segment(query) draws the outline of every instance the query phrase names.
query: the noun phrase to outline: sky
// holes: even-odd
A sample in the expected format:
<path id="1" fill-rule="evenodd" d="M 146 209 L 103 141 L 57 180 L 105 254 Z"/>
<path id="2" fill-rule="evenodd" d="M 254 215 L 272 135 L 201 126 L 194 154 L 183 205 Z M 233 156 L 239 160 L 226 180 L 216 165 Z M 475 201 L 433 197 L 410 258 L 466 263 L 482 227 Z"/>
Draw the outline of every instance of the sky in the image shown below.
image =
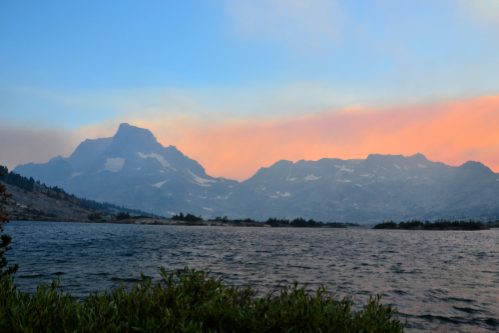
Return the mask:
<path id="1" fill-rule="evenodd" d="M 499 173 L 499 0 L 213 0 L 179 1 L 0 1 L 0 164 L 12 169 L 19 164 L 31 162 L 42 163 L 57 155 L 68 157 L 82 140 L 113 136 L 122 122 L 150 129 L 164 146 L 172 145 L 204 166 L 209 175 L 240 180 L 248 179 L 261 167 L 267 167 L 282 159 L 294 161 L 327 158 L 365 158 L 371 153 L 412 155 L 419 152 L 431 160 L 457 166 L 469 160 L 479 161 Z"/>

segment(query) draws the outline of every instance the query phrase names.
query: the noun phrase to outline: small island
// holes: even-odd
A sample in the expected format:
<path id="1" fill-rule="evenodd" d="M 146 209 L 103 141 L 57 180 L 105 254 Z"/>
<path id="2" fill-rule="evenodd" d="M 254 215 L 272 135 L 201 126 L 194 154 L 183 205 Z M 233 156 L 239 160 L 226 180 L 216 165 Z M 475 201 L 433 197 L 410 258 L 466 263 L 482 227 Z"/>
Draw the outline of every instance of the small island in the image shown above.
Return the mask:
<path id="1" fill-rule="evenodd" d="M 414 220 L 410 221 L 397 223 L 393 221 L 383 222 L 375 225 L 373 229 L 407 230 L 458 230 L 469 231 L 486 230 L 490 230 L 489 224 L 492 222 L 485 223 L 472 221 L 458 221 L 438 220 L 434 222 L 430 222 L 428 221 L 422 222 L 418 220 Z"/>

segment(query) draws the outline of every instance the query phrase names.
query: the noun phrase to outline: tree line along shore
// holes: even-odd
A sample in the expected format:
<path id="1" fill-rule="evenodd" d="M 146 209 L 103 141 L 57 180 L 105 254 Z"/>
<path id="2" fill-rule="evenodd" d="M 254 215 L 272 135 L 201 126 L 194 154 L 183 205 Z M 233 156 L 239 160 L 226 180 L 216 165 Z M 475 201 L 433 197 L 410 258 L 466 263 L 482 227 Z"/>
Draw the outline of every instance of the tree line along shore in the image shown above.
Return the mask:
<path id="1" fill-rule="evenodd" d="M 495 228 L 499 227 L 499 221 L 478 222 L 472 221 L 458 221 L 438 220 L 434 222 L 427 221 L 423 222 L 418 220 L 411 220 L 413 221 L 401 222 L 397 223 L 393 221 L 383 222 L 375 225 L 373 229 L 405 230 L 457 230 L 471 231 L 486 230 L 490 230 L 490 228 Z"/>

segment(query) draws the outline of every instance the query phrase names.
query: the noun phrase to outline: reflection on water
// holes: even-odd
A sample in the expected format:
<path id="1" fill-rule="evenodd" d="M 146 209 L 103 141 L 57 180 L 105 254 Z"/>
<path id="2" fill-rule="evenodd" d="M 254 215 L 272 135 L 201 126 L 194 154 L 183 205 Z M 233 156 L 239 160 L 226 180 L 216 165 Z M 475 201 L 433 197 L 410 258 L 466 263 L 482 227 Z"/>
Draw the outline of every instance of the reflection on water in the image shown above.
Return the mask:
<path id="1" fill-rule="evenodd" d="M 352 228 L 344 229 L 247 228 L 160 226 L 103 224 L 27 222 L 10 222 L 5 231 L 13 237 L 13 248 L 8 257 L 10 262 L 21 264 L 15 280 L 21 290 L 33 292 L 39 282 L 50 282 L 55 275 L 63 278 L 62 288 L 77 296 L 84 296 L 93 291 L 113 288 L 124 282 L 136 282 L 141 273 L 157 279 L 160 265 L 169 270 L 186 266 L 211 269 L 215 274 L 224 274 L 228 281 L 241 284 L 252 284 L 265 293 L 283 280 L 290 282 L 294 279 L 310 285 L 311 289 L 318 284 L 324 284 L 341 295 L 348 293 L 355 295 L 357 302 L 364 303 L 370 294 L 383 293 L 383 303 L 397 305 L 402 317 L 410 321 L 407 332 L 429 331 L 467 332 L 494 331 L 499 330 L 499 231 L 459 232 L 373 230 Z"/>

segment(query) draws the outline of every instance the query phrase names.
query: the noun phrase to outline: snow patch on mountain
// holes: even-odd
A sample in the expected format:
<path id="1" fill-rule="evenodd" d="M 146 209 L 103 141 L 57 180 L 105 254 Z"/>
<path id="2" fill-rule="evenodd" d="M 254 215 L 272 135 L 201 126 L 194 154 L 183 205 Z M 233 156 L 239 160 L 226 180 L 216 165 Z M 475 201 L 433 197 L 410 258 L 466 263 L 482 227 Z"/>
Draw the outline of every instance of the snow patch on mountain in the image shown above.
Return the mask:
<path id="1" fill-rule="evenodd" d="M 105 164 L 104 170 L 105 170 L 113 172 L 119 172 L 122 168 L 124 166 L 125 160 L 124 158 L 108 158 Z"/>
<path id="2" fill-rule="evenodd" d="M 154 187 L 161 188 L 165 183 L 169 181 L 170 180 L 164 180 L 166 181 L 158 182 L 158 183 L 151 185 Z"/>
<path id="3" fill-rule="evenodd" d="M 146 155 L 139 152 L 138 155 L 142 158 L 147 158 L 149 157 L 157 159 L 164 167 L 167 167 L 176 171 L 176 169 L 171 166 L 164 158 L 164 157 L 158 154 L 152 153 L 150 155 Z"/>
<path id="4" fill-rule="evenodd" d="M 71 179 L 84 174 L 84 172 L 79 172 L 81 173 L 75 172 L 73 172 L 70 177 L 70 179 Z"/>
<path id="5" fill-rule="evenodd" d="M 351 180 L 347 180 L 335 179 L 340 182 L 347 183 L 351 182 Z"/>
<path id="6" fill-rule="evenodd" d="M 401 167 L 396 164 L 393 165 L 398 169 L 401 169 Z"/>
<path id="7" fill-rule="evenodd" d="M 341 171 L 354 172 L 354 170 L 353 169 L 349 169 L 344 165 L 340 166 L 336 166 L 334 167 L 341 169 L 337 172 Z"/>
<path id="8" fill-rule="evenodd" d="M 292 196 L 291 195 L 289 192 L 285 192 L 283 195 L 279 190 L 278 192 L 277 190 L 276 195 L 269 195 L 270 198 L 288 197 Z"/>
<path id="9" fill-rule="evenodd" d="M 209 183 L 214 183 L 217 181 L 213 180 L 205 179 L 198 176 L 194 174 L 188 169 L 187 168 L 188 173 L 193 176 L 194 180 L 196 181 L 198 185 L 206 187 L 210 187 L 212 185 Z"/>
<path id="10" fill-rule="evenodd" d="M 215 200 L 216 199 L 222 199 L 226 200 L 231 196 L 232 192 L 230 192 L 227 196 L 223 197 L 224 196 L 218 196 L 220 195 L 216 196 Z"/>
<path id="11" fill-rule="evenodd" d="M 306 175 L 308 176 L 304 178 L 304 181 L 311 181 L 320 179 L 322 177 L 317 177 L 312 174 L 310 175 Z"/>
<path id="12" fill-rule="evenodd" d="M 212 208 L 204 207 L 202 208 L 208 211 L 213 211 L 213 209 Z"/>
<path id="13" fill-rule="evenodd" d="M 420 168 L 427 168 L 427 166 L 422 164 L 417 163 L 419 164 L 416 165 Z"/>

